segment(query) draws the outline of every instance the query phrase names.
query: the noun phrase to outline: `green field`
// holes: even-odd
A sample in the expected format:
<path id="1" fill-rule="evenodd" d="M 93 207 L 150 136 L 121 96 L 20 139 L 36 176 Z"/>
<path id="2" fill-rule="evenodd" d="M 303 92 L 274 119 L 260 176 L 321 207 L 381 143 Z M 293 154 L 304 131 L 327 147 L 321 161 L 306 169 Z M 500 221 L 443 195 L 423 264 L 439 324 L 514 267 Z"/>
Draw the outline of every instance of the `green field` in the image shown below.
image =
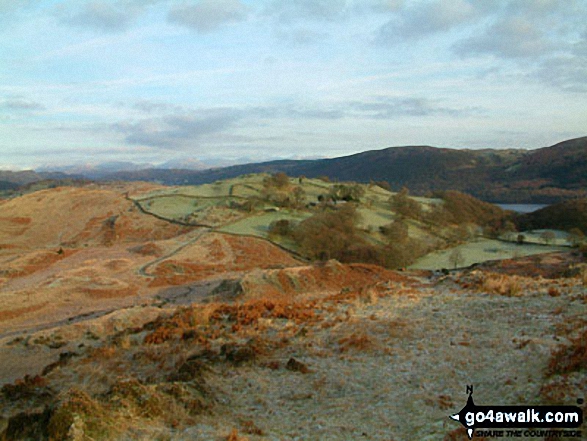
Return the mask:
<path id="1" fill-rule="evenodd" d="M 214 227 L 220 232 L 261 237 L 267 239 L 269 225 L 277 220 L 286 219 L 296 224 L 323 210 L 341 208 L 346 202 L 329 203 L 325 208 L 319 201 L 319 197 L 328 195 L 332 188 L 341 183 L 305 178 L 289 178 L 289 185 L 278 189 L 273 188 L 273 194 L 283 198 L 289 197 L 297 186 L 304 190 L 306 207 L 298 209 L 277 207 L 278 201 L 267 197 L 264 181 L 269 175 L 265 174 L 254 174 L 197 186 L 171 187 L 154 191 L 137 200 L 144 210 L 166 219 Z M 489 260 L 511 258 L 562 250 L 567 243 L 567 233 L 553 230 L 556 238 L 547 246 L 541 236 L 543 229 L 524 233 L 525 243 L 520 245 L 515 242 L 519 233 L 509 233 L 506 240 L 477 239 L 457 247 L 463 258 L 457 265 L 462 267 Z M 380 228 L 393 222 L 397 216 L 391 209 L 389 200 L 392 193 L 374 184 L 360 184 L 363 191 L 358 208 L 360 218 L 358 226 L 368 236 L 371 243 L 382 246 L 386 239 L 380 234 Z M 430 247 L 446 246 L 447 240 L 438 236 L 451 231 L 439 232 L 420 222 L 408 219 L 409 236 Z M 453 248 L 428 254 L 411 266 L 416 269 L 440 269 L 454 266 L 450 259 Z M 442 203 L 440 199 L 414 197 L 425 212 L 435 204 Z M 288 237 L 271 237 L 277 243 L 288 246 Z"/>
<path id="2" fill-rule="evenodd" d="M 556 246 L 551 246 L 528 244 L 519 245 L 515 243 L 488 239 L 480 239 L 456 247 L 431 253 L 425 256 L 409 267 L 412 269 L 426 269 L 435 270 L 454 267 L 450 260 L 451 253 L 456 249 L 461 252 L 463 259 L 458 265 L 460 267 L 465 267 L 475 263 L 479 263 L 490 260 L 499 260 L 545 253 L 567 250 L 568 248 Z"/>
<path id="3" fill-rule="evenodd" d="M 510 233 L 510 235 L 507 239 L 515 241 L 518 234 L 523 234 L 525 242 L 537 244 L 545 244 L 544 240 L 541 236 L 544 232 L 549 231 L 553 233 L 555 237 L 553 241 L 549 245 L 565 246 L 569 246 L 568 237 L 568 233 L 564 231 L 558 230 L 549 230 L 539 229 L 541 230 L 526 231 L 519 233 Z M 505 239 L 507 237 L 502 237 Z"/>
<path id="4" fill-rule="evenodd" d="M 238 205 L 253 199 L 263 200 L 263 180 L 269 175 L 265 174 L 254 174 L 197 186 L 171 187 L 154 191 L 142 196 L 137 201 L 145 211 L 166 219 L 208 224 L 219 227 L 224 226 L 227 232 L 247 231 L 240 234 L 255 234 L 268 227 L 261 224 L 266 221 L 270 222 L 279 218 L 274 213 L 266 214 L 265 210 L 273 207 L 268 201 L 256 207 L 255 213 L 238 212 Z M 393 219 L 393 214 L 390 210 L 388 200 L 392 193 L 375 185 L 361 185 L 365 191 L 359 210 L 362 218 L 361 228 L 370 228 L 375 231 L 381 226 L 390 223 Z M 333 186 L 338 185 L 338 183 L 306 178 L 289 178 L 290 189 L 300 186 L 304 190 L 307 204 L 318 204 L 320 196 L 328 194 Z M 312 214 L 308 210 L 289 211 L 285 217 L 301 220 L 308 217 Z M 231 214 L 227 211 L 232 209 L 235 213 Z M 235 220 L 244 218 L 235 224 Z"/>
<path id="5" fill-rule="evenodd" d="M 217 231 L 234 234 L 251 235 L 267 238 L 268 228 L 271 223 L 278 220 L 285 219 L 295 222 L 299 222 L 311 216 L 311 213 L 307 212 L 293 212 L 282 210 L 284 211 L 274 212 L 262 213 L 239 220 L 233 223 L 222 226 Z"/>
<path id="6" fill-rule="evenodd" d="M 189 196 L 179 195 L 164 195 L 166 196 L 154 197 L 146 200 L 142 200 L 140 203 L 144 210 L 162 217 L 169 219 L 180 219 L 190 214 L 199 206 L 199 200 Z"/>

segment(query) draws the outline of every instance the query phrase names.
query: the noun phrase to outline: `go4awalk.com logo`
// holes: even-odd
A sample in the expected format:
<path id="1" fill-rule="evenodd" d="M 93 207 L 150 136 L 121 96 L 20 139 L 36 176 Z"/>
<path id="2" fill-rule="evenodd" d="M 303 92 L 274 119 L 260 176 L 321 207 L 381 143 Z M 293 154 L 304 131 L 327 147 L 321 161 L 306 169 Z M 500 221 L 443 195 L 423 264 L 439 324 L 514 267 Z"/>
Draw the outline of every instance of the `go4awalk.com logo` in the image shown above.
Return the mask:
<path id="1" fill-rule="evenodd" d="M 449 417 L 454 420 L 459 422 L 466 428 L 469 439 L 476 435 L 495 437 L 505 436 L 510 437 L 576 437 L 581 438 L 582 434 L 578 429 L 583 423 L 583 410 L 577 406 L 546 406 L 542 405 L 528 406 L 477 406 L 473 401 L 473 386 L 467 386 L 468 399 L 466 405 L 457 413 Z"/>

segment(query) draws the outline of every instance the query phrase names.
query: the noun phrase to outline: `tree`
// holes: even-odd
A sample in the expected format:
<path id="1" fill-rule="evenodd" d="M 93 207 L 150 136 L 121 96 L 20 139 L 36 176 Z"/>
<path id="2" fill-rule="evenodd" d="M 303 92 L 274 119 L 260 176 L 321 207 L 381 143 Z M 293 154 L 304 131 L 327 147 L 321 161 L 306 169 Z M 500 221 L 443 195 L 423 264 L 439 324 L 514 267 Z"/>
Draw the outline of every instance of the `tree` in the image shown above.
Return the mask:
<path id="1" fill-rule="evenodd" d="M 568 231 L 567 242 L 571 244 L 573 247 L 578 246 L 583 242 L 585 238 L 585 234 L 578 228 L 573 228 Z"/>
<path id="2" fill-rule="evenodd" d="M 402 220 L 399 219 L 387 225 L 380 227 L 380 231 L 390 243 L 403 244 L 408 240 L 408 225 Z"/>
<path id="3" fill-rule="evenodd" d="M 391 209 L 397 213 L 401 217 L 405 218 L 420 219 L 422 216 L 422 212 L 420 204 L 416 201 L 409 197 L 409 190 L 404 187 L 400 192 L 396 194 L 391 196 L 389 201 L 391 206 Z"/>
<path id="4" fill-rule="evenodd" d="M 423 221 L 428 224 L 435 227 L 444 226 L 451 222 L 451 216 L 442 203 L 436 203 L 431 205 L 429 210 L 425 213 Z"/>
<path id="5" fill-rule="evenodd" d="M 289 220 L 285 219 L 282 219 L 275 221 L 270 224 L 268 229 L 268 233 L 270 237 L 275 235 L 280 236 L 286 236 L 290 234 L 291 230 L 291 224 Z"/>
<path id="6" fill-rule="evenodd" d="M 265 188 L 274 187 L 280 189 L 289 186 L 289 178 L 286 173 L 280 172 L 277 173 L 273 174 L 268 177 L 264 178 L 263 183 Z"/>
<path id="7" fill-rule="evenodd" d="M 453 265 L 455 269 L 460 265 L 462 265 L 464 261 L 464 258 L 462 252 L 459 248 L 454 248 L 451 252 L 449 256 L 449 262 Z"/>
<path id="8" fill-rule="evenodd" d="M 335 211 L 326 211 L 318 213 L 307 219 L 299 223 L 292 231 L 292 236 L 304 254 L 312 259 L 324 260 L 335 258 L 340 260 L 347 250 L 363 242 L 358 233 L 357 225 L 359 217 L 356 208 L 353 204 L 347 204 L 340 209 Z"/>
<path id="9" fill-rule="evenodd" d="M 386 254 L 385 259 L 385 267 L 397 269 L 405 267 L 411 264 L 419 257 L 426 254 L 426 247 L 421 241 L 414 239 L 408 239 L 403 243 L 389 243 L 384 248 Z"/>
<path id="10" fill-rule="evenodd" d="M 343 184 L 335 184 L 330 190 L 329 195 L 331 199 L 335 201 L 342 200 L 349 202 L 354 201 L 359 202 L 361 197 L 363 196 L 365 192 L 363 188 L 358 184 L 347 185 Z"/>
<path id="11" fill-rule="evenodd" d="M 517 229 L 515 225 L 512 221 L 508 220 L 503 223 L 503 225 L 501 229 L 505 235 L 505 239 L 509 241 L 513 241 L 515 237 L 515 233 L 517 232 Z"/>
<path id="12" fill-rule="evenodd" d="M 435 193 L 435 196 L 442 199 L 444 207 L 450 215 L 450 222 L 458 224 L 467 223 L 471 223 L 484 226 L 492 224 L 503 219 L 506 214 L 502 209 L 492 204 L 486 203 L 471 196 L 457 191 L 450 190 Z"/>
<path id="13" fill-rule="evenodd" d="M 540 234 L 540 239 L 547 245 L 553 243 L 556 238 L 556 236 L 554 232 L 547 230 Z"/>
<path id="14" fill-rule="evenodd" d="M 390 184 L 386 181 L 376 181 L 373 183 L 381 188 L 391 192 L 392 189 Z"/>
<path id="15" fill-rule="evenodd" d="M 306 200 L 306 194 L 302 187 L 298 186 L 296 187 L 295 187 L 292 193 L 292 199 L 291 197 L 293 209 L 294 208 L 299 209 L 304 207 Z"/>

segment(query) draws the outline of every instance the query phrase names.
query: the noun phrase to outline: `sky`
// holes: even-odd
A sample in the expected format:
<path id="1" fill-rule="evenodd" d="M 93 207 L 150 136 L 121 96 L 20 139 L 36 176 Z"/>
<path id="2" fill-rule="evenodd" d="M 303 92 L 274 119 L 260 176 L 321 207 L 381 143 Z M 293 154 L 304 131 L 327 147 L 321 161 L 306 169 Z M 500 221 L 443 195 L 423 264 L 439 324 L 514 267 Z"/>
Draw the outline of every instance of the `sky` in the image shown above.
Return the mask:
<path id="1" fill-rule="evenodd" d="M 144 164 L 203 162 L 210 164 L 290 158 L 334 157 L 393 146 L 420 145 L 461 148 L 538 148 L 587 134 L 587 0 L 165 0 L 0 0 L 0 169 L 19 169 L 70 164 L 127 161 Z"/>

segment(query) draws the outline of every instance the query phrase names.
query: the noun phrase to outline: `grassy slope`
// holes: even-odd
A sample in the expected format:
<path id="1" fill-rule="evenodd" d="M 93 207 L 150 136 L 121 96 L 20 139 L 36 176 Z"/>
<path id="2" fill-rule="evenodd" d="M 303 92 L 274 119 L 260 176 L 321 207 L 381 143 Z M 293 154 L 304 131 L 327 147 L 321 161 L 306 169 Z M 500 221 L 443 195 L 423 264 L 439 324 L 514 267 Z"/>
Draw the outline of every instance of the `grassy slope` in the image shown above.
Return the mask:
<path id="1" fill-rule="evenodd" d="M 486 239 L 480 239 L 456 247 L 431 253 L 420 259 L 411 266 L 412 269 L 425 269 L 438 270 L 444 268 L 451 268 L 455 265 L 450 262 L 450 256 L 454 249 L 460 250 L 462 254 L 463 260 L 458 266 L 463 267 L 469 266 L 473 264 L 491 260 L 500 260 L 565 250 L 566 248 L 558 246 L 549 246 L 534 244 L 527 244 L 519 245 L 513 242 L 508 242 Z"/>
<path id="2" fill-rule="evenodd" d="M 228 207 L 232 203 L 242 203 L 251 198 L 261 199 L 265 174 L 254 174 L 197 186 L 170 187 L 166 189 L 159 189 L 143 195 L 139 200 L 144 209 L 161 217 L 180 221 L 191 214 L 190 221 L 206 223 L 215 227 L 219 232 L 268 238 L 268 227 L 272 222 L 283 219 L 297 223 L 311 216 L 313 212 L 307 209 L 302 210 L 282 209 L 275 211 L 266 211 L 276 209 L 269 202 L 265 202 L 250 213 Z M 393 193 L 375 185 L 361 185 L 365 192 L 361 199 L 358 211 L 360 215 L 359 227 L 372 243 L 383 243 L 384 239 L 379 232 L 379 227 L 389 224 L 396 218 L 396 214 L 390 209 L 388 200 Z M 464 257 L 461 267 L 484 261 L 536 254 L 559 250 L 561 247 L 526 244 L 521 246 L 513 243 L 485 240 L 476 240 L 459 247 Z M 300 181 L 296 178 L 290 178 L 291 189 L 298 186 L 304 190 L 307 203 L 318 203 L 319 196 L 327 194 L 336 183 L 307 178 Z M 408 220 L 410 237 L 420 240 L 430 247 L 440 246 L 439 238 L 420 222 Z M 448 258 L 452 249 L 429 254 L 415 264 L 414 268 L 437 269 L 451 266 Z M 415 197 L 425 212 L 432 206 L 442 202 L 438 199 Z M 277 243 L 296 252 L 295 244 L 290 241 L 272 238 Z M 525 234 L 529 242 L 540 244 L 539 232 Z M 557 238 L 552 245 L 565 245 L 565 237 L 558 231 Z"/>

